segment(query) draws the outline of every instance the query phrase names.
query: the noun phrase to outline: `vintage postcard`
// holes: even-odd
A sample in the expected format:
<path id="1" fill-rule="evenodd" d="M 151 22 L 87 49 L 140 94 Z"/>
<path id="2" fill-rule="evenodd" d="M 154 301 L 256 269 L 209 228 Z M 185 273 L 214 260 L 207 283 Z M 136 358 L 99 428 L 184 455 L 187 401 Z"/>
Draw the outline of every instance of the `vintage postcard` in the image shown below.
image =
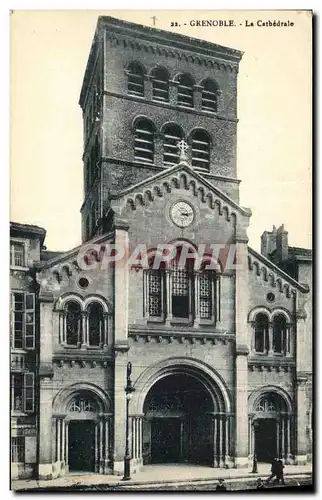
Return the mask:
<path id="1" fill-rule="evenodd" d="M 312 488 L 313 399 L 312 394 L 312 226 L 311 217 L 312 127 L 312 11 L 241 11 L 80 11 L 73 11 L 12 11 L 11 16 L 11 193 L 10 242 L 11 334 L 10 339 L 11 449 L 11 488 L 16 491 L 189 491 Z"/>

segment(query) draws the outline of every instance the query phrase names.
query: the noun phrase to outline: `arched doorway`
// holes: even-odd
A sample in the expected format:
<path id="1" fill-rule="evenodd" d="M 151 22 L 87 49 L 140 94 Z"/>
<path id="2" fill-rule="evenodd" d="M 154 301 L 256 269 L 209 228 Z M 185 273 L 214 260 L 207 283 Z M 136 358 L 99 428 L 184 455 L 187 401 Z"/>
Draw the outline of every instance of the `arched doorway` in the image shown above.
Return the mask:
<path id="1" fill-rule="evenodd" d="M 134 386 L 136 390 L 131 404 L 132 426 L 132 442 L 133 458 L 135 462 L 140 464 L 161 463 L 200 463 L 214 467 L 232 467 L 232 451 L 231 447 L 232 419 L 230 397 L 223 381 L 213 368 L 203 362 L 190 358 L 173 357 L 165 359 L 147 368 L 136 381 Z"/>
<path id="2" fill-rule="evenodd" d="M 190 375 L 175 374 L 163 378 L 154 384 L 147 395 L 144 406 L 145 421 L 143 427 L 143 448 L 145 452 L 144 462 L 149 463 L 175 463 L 182 462 L 201 463 L 212 465 L 214 453 L 213 444 L 213 430 L 212 425 L 214 409 L 214 404 L 209 393 L 201 383 Z"/>
<path id="3" fill-rule="evenodd" d="M 256 455 L 258 462 L 266 462 L 271 463 L 274 458 L 281 458 L 286 461 L 290 461 L 292 446 L 291 434 L 292 420 L 292 416 L 291 407 L 289 399 L 282 394 L 274 391 L 261 392 L 257 397 L 253 398 L 252 411 L 249 417 L 249 422 L 250 426 L 249 433 L 249 450 L 251 455 Z"/>
<path id="4" fill-rule="evenodd" d="M 56 397 L 53 404 L 54 429 L 55 441 L 55 466 L 59 475 L 68 472 L 88 472 L 107 473 L 111 471 L 110 456 L 111 418 L 109 398 L 101 389 L 91 384 L 76 384 L 61 391 Z"/>

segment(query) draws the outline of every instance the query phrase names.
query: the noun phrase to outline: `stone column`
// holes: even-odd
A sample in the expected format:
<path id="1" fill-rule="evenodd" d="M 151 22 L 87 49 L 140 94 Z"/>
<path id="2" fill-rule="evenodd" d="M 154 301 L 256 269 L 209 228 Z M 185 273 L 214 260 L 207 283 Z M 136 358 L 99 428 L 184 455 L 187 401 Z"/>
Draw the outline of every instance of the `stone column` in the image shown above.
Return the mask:
<path id="1" fill-rule="evenodd" d="M 153 80 L 155 78 L 151 75 L 145 75 L 144 80 L 144 97 L 148 100 L 152 100 L 153 96 Z"/>
<path id="2" fill-rule="evenodd" d="M 292 446 L 291 435 L 292 437 L 291 430 L 291 419 L 288 415 L 286 422 L 287 438 L 287 459 L 288 463 L 290 463 L 292 450 Z"/>
<path id="3" fill-rule="evenodd" d="M 96 422 L 95 427 L 95 472 L 99 472 L 99 437 L 98 433 L 99 429 L 99 424 L 100 423 Z"/>
<path id="4" fill-rule="evenodd" d="M 194 271 L 194 284 L 195 290 L 194 294 L 195 304 L 195 325 L 197 326 L 200 322 L 200 272 L 198 271 Z"/>
<path id="5" fill-rule="evenodd" d="M 69 468 L 69 458 L 68 453 L 69 449 L 69 432 L 68 434 L 69 428 L 69 422 L 67 421 L 65 421 L 65 439 L 66 443 L 65 452 L 65 471 L 68 472 Z"/>
<path id="6" fill-rule="evenodd" d="M 104 470 L 104 456 L 103 452 L 104 438 L 104 433 L 103 435 L 104 428 L 104 424 L 102 418 L 99 422 L 99 465 L 100 463 L 99 471 L 102 475 L 105 471 Z"/>
<path id="7" fill-rule="evenodd" d="M 108 473 L 109 465 L 109 419 L 110 418 L 106 417 L 105 422 L 105 437 L 104 456 L 104 472 L 105 474 Z"/>
<path id="8" fill-rule="evenodd" d="M 169 83 L 169 103 L 175 106 L 177 105 L 177 100 L 178 86 L 178 82 L 173 80 L 170 80 Z"/>
<path id="9" fill-rule="evenodd" d="M 218 461 L 219 467 L 223 467 L 224 465 L 224 461 L 223 456 L 224 454 L 223 449 L 224 441 L 223 416 L 221 415 L 219 415 L 218 426 L 219 424 L 219 454 Z"/>
<path id="10" fill-rule="evenodd" d="M 217 415 L 214 415 L 213 418 L 213 444 L 214 442 L 213 449 L 214 447 L 213 456 L 213 467 L 215 467 L 215 468 L 219 466 L 218 459 L 218 434 L 217 419 Z"/>
<path id="11" fill-rule="evenodd" d="M 278 457 L 280 457 L 281 451 L 280 432 L 280 423 L 278 420 L 276 423 L 276 429 L 277 443 L 276 441 L 277 447 L 277 453 Z"/>
<path id="12" fill-rule="evenodd" d="M 270 321 L 268 328 L 268 330 L 269 346 L 267 354 L 269 355 L 273 355 L 274 350 L 273 349 L 273 325 Z"/>
<path id="13" fill-rule="evenodd" d="M 237 468 L 248 467 L 248 364 L 247 357 L 249 353 L 248 342 L 248 326 L 247 322 L 248 308 L 248 294 L 244 292 L 248 289 L 248 255 L 247 238 L 243 239 L 239 238 L 236 242 L 236 259 L 235 282 L 235 328 L 236 332 L 235 371 L 235 406 L 236 410 L 235 415 L 235 465 Z"/>
<path id="14" fill-rule="evenodd" d="M 114 263 L 114 289 L 115 305 L 114 312 L 115 316 L 114 321 L 114 395 L 114 429 L 113 450 L 114 474 L 122 475 L 124 471 L 125 435 L 126 401 L 124 389 L 126 385 L 126 368 L 128 360 L 127 352 L 129 348 L 128 343 L 128 312 L 129 290 L 129 272 L 125 261 L 127 261 L 129 255 L 128 224 L 115 217 L 115 244 L 124 247 L 125 251 L 125 258 Z"/>
<path id="15" fill-rule="evenodd" d="M 166 282 L 166 290 L 167 310 L 166 323 L 169 325 L 172 319 L 172 274 L 170 269 L 165 270 Z"/>
<path id="16" fill-rule="evenodd" d="M 194 108 L 197 110 L 201 110 L 202 106 L 202 93 L 203 87 L 199 85 L 194 85 L 193 88 L 193 98 Z"/>
<path id="17" fill-rule="evenodd" d="M 306 391 L 306 384 L 308 379 L 306 375 L 303 375 L 297 372 L 296 386 L 297 384 L 297 403 L 296 426 L 295 461 L 298 465 L 307 463 L 307 434 L 306 436 L 307 421 L 306 408 L 307 410 Z"/>
<path id="18" fill-rule="evenodd" d="M 53 298 L 52 294 L 41 290 L 39 295 L 40 307 L 40 331 L 47 334 L 40 335 L 39 358 L 39 420 L 38 443 L 38 479 L 51 479 L 53 476 L 53 469 L 52 464 L 53 460 L 52 445 L 52 379 L 53 374 L 52 359 L 52 308 Z"/>
<path id="19" fill-rule="evenodd" d="M 285 417 L 283 414 L 281 417 L 281 456 L 284 460 L 286 457 L 285 440 Z"/>

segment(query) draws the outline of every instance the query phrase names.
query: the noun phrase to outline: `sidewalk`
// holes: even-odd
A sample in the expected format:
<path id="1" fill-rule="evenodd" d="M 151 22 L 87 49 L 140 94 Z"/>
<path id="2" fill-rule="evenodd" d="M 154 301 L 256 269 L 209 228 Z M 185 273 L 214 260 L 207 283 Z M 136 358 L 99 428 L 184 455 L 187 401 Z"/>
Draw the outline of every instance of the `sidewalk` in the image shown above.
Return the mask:
<path id="1" fill-rule="evenodd" d="M 163 465 L 150 465 L 144 466 L 142 470 L 133 475 L 130 481 L 123 482 L 121 476 L 107 475 L 103 475 L 91 473 L 71 473 L 66 476 L 51 480 L 16 480 L 12 481 L 12 489 L 16 491 L 29 489 L 63 488 L 74 486 L 108 485 L 115 486 L 130 486 L 147 484 L 164 484 L 203 481 L 211 481 L 220 477 L 228 479 L 250 480 L 258 477 L 267 478 L 270 474 L 270 464 L 259 463 L 258 466 L 258 474 L 252 474 L 250 469 L 220 469 L 194 465 L 175 464 Z M 312 474 L 312 464 L 304 466 L 286 465 L 284 471 L 284 476 L 299 476 Z"/>

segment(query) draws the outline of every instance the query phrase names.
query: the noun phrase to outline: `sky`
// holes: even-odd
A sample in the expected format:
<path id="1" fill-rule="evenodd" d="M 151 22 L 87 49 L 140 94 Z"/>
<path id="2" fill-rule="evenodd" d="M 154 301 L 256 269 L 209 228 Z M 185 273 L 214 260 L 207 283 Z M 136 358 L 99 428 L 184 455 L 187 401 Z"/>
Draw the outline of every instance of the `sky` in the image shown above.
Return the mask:
<path id="1" fill-rule="evenodd" d="M 47 229 L 46 246 L 52 250 L 67 250 L 79 244 L 81 239 L 81 220 L 79 211 L 83 197 L 82 152 L 83 141 L 82 114 L 78 102 L 83 77 L 98 16 L 107 15 L 152 26 L 152 16 L 156 16 L 156 27 L 236 48 L 244 52 L 239 71 L 238 98 L 237 175 L 242 181 L 240 188 L 240 205 L 251 208 L 253 214 L 248 232 L 250 246 L 259 251 L 261 233 L 283 223 L 289 234 L 289 245 L 311 248 L 311 196 L 312 192 L 311 165 L 311 20 L 308 12 L 281 11 L 96 11 L 85 10 L 81 11 L 14 11 L 11 17 L 11 145 L 10 220 L 39 225 Z M 191 19 L 233 19 L 236 27 L 189 27 Z M 257 20 L 289 20 L 295 23 L 293 27 L 256 27 Z M 246 27 L 246 20 L 254 22 L 254 27 Z M 171 21 L 177 21 L 179 27 L 171 27 Z"/>

